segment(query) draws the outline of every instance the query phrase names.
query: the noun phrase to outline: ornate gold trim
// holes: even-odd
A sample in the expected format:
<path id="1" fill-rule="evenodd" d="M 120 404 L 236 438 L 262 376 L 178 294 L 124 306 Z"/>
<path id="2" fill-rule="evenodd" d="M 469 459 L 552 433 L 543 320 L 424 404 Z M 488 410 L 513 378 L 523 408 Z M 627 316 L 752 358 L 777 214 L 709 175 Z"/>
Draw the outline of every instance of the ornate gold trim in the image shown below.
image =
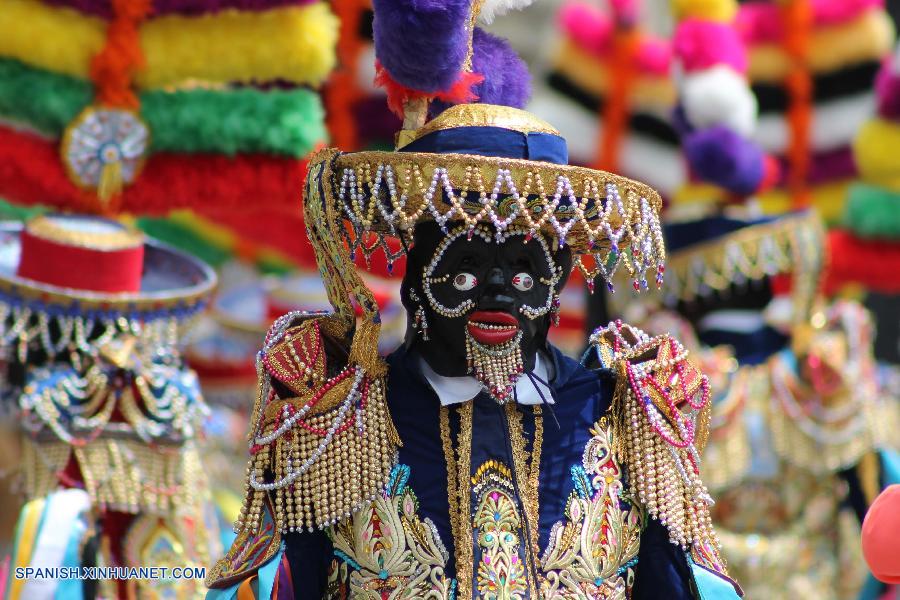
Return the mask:
<path id="1" fill-rule="evenodd" d="M 415 131 L 410 142 L 420 139 L 434 132 L 463 127 L 495 127 L 519 132 L 524 134 L 531 133 L 544 133 L 560 136 L 560 132 L 549 123 L 526 111 L 511 107 L 476 103 L 456 105 L 447 109 L 438 116 Z"/>
<path id="2" fill-rule="evenodd" d="M 197 514 L 200 501 L 200 495 L 205 488 L 205 475 L 197 449 L 191 442 L 181 445 L 160 445 L 155 448 L 140 440 L 112 439 L 104 437 L 78 448 L 61 441 L 38 441 L 25 437 L 23 441 L 22 470 L 25 474 L 25 490 L 28 498 L 42 497 L 59 488 L 59 475 L 74 457 L 93 505 L 132 514 L 146 512 L 163 516 L 174 510 L 189 510 Z"/>
<path id="3" fill-rule="evenodd" d="M 473 576 L 473 531 L 471 515 L 472 504 L 471 495 L 471 452 L 473 413 L 473 402 L 467 402 L 459 408 L 460 427 L 457 440 L 458 449 L 453 449 L 449 420 L 450 409 L 444 406 L 440 407 L 440 433 L 447 471 L 448 483 L 448 500 L 452 534 L 454 539 L 456 574 L 458 586 L 457 598 L 468 598 L 472 596 Z"/>
<path id="4" fill-rule="evenodd" d="M 105 219 L 97 220 L 116 227 L 116 231 L 106 232 L 86 232 L 69 229 L 54 221 L 51 215 L 39 215 L 29 220 L 25 226 L 25 230 L 33 236 L 64 245 L 102 251 L 106 251 L 130 249 L 140 246 L 144 243 L 144 236 L 142 232 L 121 222 Z"/>

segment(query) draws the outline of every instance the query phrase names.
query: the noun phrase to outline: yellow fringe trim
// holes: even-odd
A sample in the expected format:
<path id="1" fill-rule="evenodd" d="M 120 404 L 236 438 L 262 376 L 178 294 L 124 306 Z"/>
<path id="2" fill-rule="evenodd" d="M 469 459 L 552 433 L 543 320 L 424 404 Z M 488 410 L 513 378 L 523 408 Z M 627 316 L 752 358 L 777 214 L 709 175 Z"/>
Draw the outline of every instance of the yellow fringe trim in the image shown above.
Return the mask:
<path id="1" fill-rule="evenodd" d="M 889 189 L 896 192 L 900 192 L 900 158 L 896 151 L 900 144 L 900 124 L 877 118 L 867 122 L 861 127 L 853 144 L 853 154 L 861 176 L 868 183 Z"/>
<path id="2" fill-rule="evenodd" d="M 811 203 L 817 210 L 820 216 L 828 223 L 838 222 L 841 218 L 849 187 L 853 180 L 843 180 L 838 182 L 833 182 L 811 188 Z M 794 209 L 791 193 L 783 189 L 775 189 L 760 195 L 759 200 L 762 210 L 768 214 L 782 214 Z"/>
<path id="3" fill-rule="evenodd" d="M 335 51 L 339 22 L 324 2 L 306 6 L 281 8 L 261 12 L 229 11 L 196 17 L 173 15 L 148 20 L 141 26 L 140 35 L 147 65 L 137 78 L 139 88 L 154 88 L 179 84 L 189 80 L 216 82 L 285 80 L 300 84 L 319 85 L 335 66 Z M 66 8 L 55 8 L 34 0 L 0 0 L 0 56 L 17 59 L 31 66 L 88 80 L 91 59 L 103 47 L 106 31 L 106 21 Z"/>
<path id="4" fill-rule="evenodd" d="M 735 0 L 672 0 L 671 5 L 672 11 L 678 20 L 690 18 L 694 18 L 724 22 L 731 22 L 735 17 L 739 6 Z"/>
<path id="5" fill-rule="evenodd" d="M 878 60 L 891 50 L 895 34 L 894 27 L 886 13 L 880 10 L 869 10 L 848 23 L 820 29 L 811 34 L 808 58 L 808 65 L 812 72 L 821 73 L 830 72 L 865 61 Z M 776 83 L 784 80 L 792 67 L 792 59 L 779 44 L 760 44 L 750 49 L 748 75 L 751 81 Z"/>
<path id="6" fill-rule="evenodd" d="M 687 184 L 678 190 L 672 199 L 672 207 L 669 213 L 670 218 L 674 216 L 679 220 L 700 218 L 716 212 L 716 207 L 721 205 L 728 197 L 721 189 L 711 185 L 699 184 Z M 811 203 L 817 210 L 820 216 L 828 223 L 836 223 L 841 219 L 849 187 L 853 180 L 848 179 L 811 187 Z M 791 194 L 787 189 L 777 188 L 763 193 L 757 197 L 763 213 L 778 215 L 795 210 Z"/>
<path id="7" fill-rule="evenodd" d="M 64 470 L 70 459 L 74 456 L 93 505 L 134 514 L 141 512 L 165 515 L 169 511 L 196 510 L 207 490 L 206 479 L 198 452 L 193 445 L 152 447 L 139 440 L 101 438 L 81 447 L 74 447 L 59 440 L 36 442 L 26 438 L 23 442 L 22 470 L 25 474 L 25 492 L 28 499 L 41 498 L 59 487 L 58 473 Z"/>
<path id="8" fill-rule="evenodd" d="M 608 97 L 611 84 L 606 66 L 599 58 L 581 49 L 571 39 L 564 40 L 555 60 L 555 69 L 584 91 L 600 97 Z M 629 105 L 633 107 L 669 111 L 676 101 L 677 94 L 671 79 L 639 73 L 635 78 L 629 94 Z"/>
<path id="9" fill-rule="evenodd" d="M 722 188 L 712 184 L 702 183 L 687 183 L 680 187 L 671 199 L 672 205 L 709 204 L 719 204 L 727 201 L 727 194 Z"/>

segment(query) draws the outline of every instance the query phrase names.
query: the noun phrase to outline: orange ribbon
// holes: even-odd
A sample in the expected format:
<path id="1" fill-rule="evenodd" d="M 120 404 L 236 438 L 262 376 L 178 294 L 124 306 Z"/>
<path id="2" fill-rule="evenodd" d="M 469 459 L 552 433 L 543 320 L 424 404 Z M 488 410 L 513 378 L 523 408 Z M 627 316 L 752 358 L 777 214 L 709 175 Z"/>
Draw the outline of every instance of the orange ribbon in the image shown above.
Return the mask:
<path id="1" fill-rule="evenodd" d="M 794 206 L 798 208 L 808 206 L 811 200 L 808 178 L 811 160 L 810 151 L 810 143 L 812 124 L 813 82 L 808 63 L 808 56 L 813 18 L 813 12 L 809 0 L 791 0 L 782 6 L 781 11 L 785 34 L 784 49 L 791 58 L 792 67 L 785 81 L 785 85 L 790 99 L 787 117 L 791 135 L 788 151 L 789 172 L 788 177 L 788 184 Z"/>
<path id="2" fill-rule="evenodd" d="M 600 134 L 597 168 L 615 173 L 619 165 L 619 152 L 623 138 L 628 128 L 629 116 L 629 98 L 636 75 L 634 59 L 640 43 L 640 34 L 636 29 L 629 28 L 618 32 L 614 35 L 612 57 L 610 63 L 610 85 L 602 112 L 602 130 Z"/>

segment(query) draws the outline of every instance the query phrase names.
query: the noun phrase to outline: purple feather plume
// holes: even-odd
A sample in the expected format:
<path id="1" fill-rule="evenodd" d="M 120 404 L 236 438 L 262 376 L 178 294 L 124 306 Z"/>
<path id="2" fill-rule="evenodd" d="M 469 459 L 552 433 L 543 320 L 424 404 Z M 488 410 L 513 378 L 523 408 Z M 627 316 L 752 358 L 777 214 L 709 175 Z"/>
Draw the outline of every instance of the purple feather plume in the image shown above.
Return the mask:
<path id="1" fill-rule="evenodd" d="M 234 9 L 246 11 L 262 11 L 278 7 L 286 6 L 312 4 L 317 0 L 152 0 L 152 16 L 160 16 L 173 13 L 189 15 L 198 15 L 217 12 L 227 9 Z M 97 16 L 107 19 L 111 19 L 113 15 L 111 0 L 44 0 L 49 4 L 72 8 L 86 14 Z"/>
<path id="2" fill-rule="evenodd" d="M 473 72 L 484 75 L 484 81 L 473 88 L 473 92 L 477 95 L 480 103 L 504 105 L 519 108 L 524 107 L 531 95 L 531 77 L 526 64 L 511 47 L 507 40 L 488 33 L 477 27 L 473 40 Z M 451 105 L 441 102 L 433 102 L 431 109 L 432 114 L 438 114 Z"/>
<path id="3" fill-rule="evenodd" d="M 392 79 L 403 86 L 425 93 L 433 93 L 449 89 L 458 79 L 468 51 L 468 35 L 466 29 L 469 20 L 471 0 L 373 0 L 374 18 L 374 40 L 377 57 Z"/>
<path id="4" fill-rule="evenodd" d="M 718 185 L 738 195 L 749 195 L 757 190 L 765 175 L 765 160 L 763 152 L 757 145 L 725 127 L 717 126 L 690 134 L 683 141 L 685 154 L 692 169 L 698 177 L 705 181 Z"/>
<path id="5" fill-rule="evenodd" d="M 525 63 L 511 47 L 508 41 L 476 28 L 473 40 L 473 71 L 484 76 L 485 81 L 473 88 L 481 103 L 496 104 L 522 108 L 529 100 L 531 93 L 531 76 Z"/>

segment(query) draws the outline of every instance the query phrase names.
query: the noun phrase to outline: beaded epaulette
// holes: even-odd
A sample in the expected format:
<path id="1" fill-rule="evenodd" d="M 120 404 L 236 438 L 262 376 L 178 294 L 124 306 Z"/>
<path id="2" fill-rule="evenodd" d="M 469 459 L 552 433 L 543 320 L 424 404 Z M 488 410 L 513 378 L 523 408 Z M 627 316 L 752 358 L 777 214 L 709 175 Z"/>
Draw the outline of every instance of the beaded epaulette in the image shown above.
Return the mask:
<path id="1" fill-rule="evenodd" d="M 719 542 L 712 527 L 709 509 L 712 500 L 699 475 L 699 453 L 706 441 L 709 426 L 710 400 L 708 379 L 687 358 L 688 351 L 670 335 L 651 337 L 640 330 L 617 321 L 595 331 L 590 340 L 591 348 L 585 358 L 586 367 L 614 371 L 618 379 L 611 412 L 617 444 L 613 451 L 625 467 L 628 484 L 634 497 L 650 516 L 667 527 L 671 542 L 689 551 L 694 561 L 724 574 L 725 566 L 718 554 Z"/>
<path id="2" fill-rule="evenodd" d="M 386 367 L 376 353 L 377 327 L 368 332 L 366 322 L 358 326 L 352 337 L 343 320 L 333 315 L 292 313 L 280 318 L 273 326 L 257 359 L 259 391 L 251 419 L 246 495 L 236 527 L 239 536 L 229 555 L 242 550 L 238 546 L 257 540 L 269 526 L 280 534 L 327 528 L 369 504 L 387 485 L 400 443 L 389 414 L 385 398 Z M 363 346 L 372 349 L 372 360 L 354 360 Z M 227 555 L 213 573 L 223 573 L 229 570 Z M 234 578 L 218 577 L 222 584 Z"/>

